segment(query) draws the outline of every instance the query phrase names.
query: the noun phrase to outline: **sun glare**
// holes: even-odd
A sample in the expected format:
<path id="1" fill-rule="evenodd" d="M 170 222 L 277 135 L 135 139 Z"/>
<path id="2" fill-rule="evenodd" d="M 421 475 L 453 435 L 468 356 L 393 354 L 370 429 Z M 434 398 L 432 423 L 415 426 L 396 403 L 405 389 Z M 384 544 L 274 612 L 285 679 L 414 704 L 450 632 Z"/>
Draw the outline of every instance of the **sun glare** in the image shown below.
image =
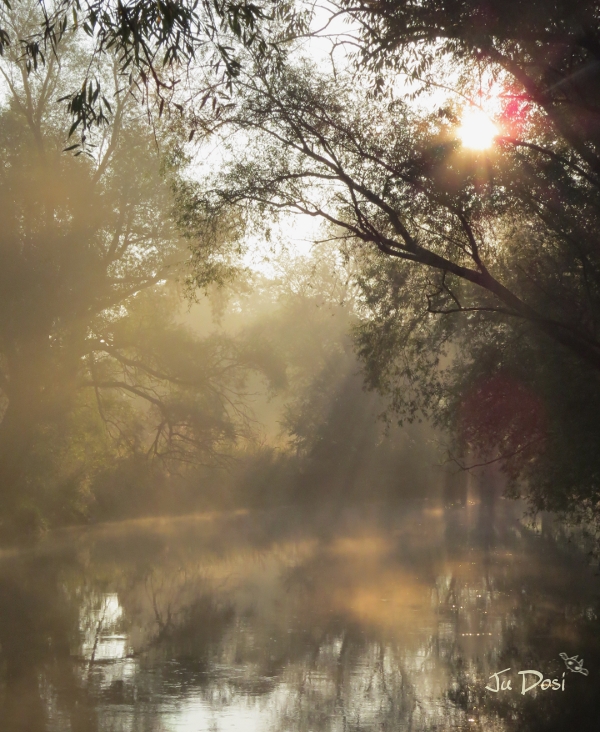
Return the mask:
<path id="1" fill-rule="evenodd" d="M 463 114 L 460 127 L 458 131 L 458 136 L 463 146 L 475 150 L 483 150 L 491 147 L 499 132 L 498 128 L 484 112 L 478 109 L 469 109 Z"/>

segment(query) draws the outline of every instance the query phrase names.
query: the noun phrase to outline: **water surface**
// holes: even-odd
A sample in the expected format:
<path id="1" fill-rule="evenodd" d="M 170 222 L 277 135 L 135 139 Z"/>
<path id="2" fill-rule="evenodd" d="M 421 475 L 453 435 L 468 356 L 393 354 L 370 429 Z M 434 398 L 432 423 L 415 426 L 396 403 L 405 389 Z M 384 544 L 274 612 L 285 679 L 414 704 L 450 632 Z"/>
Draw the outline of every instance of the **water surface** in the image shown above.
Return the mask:
<path id="1" fill-rule="evenodd" d="M 519 520 L 519 508 L 505 499 L 448 508 L 420 505 L 332 507 L 312 517 L 295 508 L 157 520 L 150 519 L 54 533 L 32 550 L 4 553 L 0 559 L 0 729 L 4 732 L 256 732 L 390 732 L 442 730 L 598 730 L 600 721 L 600 587 L 597 566 L 575 543 L 548 530 L 532 531 Z M 522 692 L 520 670 L 534 669 L 564 685 L 565 689 Z M 493 673 L 508 668 L 513 689 L 493 694 Z M 559 653 L 582 658 L 589 675 L 568 670 Z"/>

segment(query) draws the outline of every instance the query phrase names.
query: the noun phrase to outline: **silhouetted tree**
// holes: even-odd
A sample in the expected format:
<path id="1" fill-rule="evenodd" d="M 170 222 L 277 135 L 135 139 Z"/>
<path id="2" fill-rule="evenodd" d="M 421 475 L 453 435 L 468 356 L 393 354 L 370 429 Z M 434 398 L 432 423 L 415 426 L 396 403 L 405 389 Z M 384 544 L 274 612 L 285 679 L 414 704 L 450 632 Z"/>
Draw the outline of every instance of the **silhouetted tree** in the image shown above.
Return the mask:
<path id="1" fill-rule="evenodd" d="M 0 337 L 1 368 L 0 463 L 3 508 L 11 510 L 28 499 L 32 456 L 44 441 L 54 444 L 54 463 L 65 457 L 52 440 L 61 438 L 59 426 L 76 435 L 75 414 L 83 431 L 91 409 L 104 427 L 85 426 L 100 433 L 104 430 L 118 447 L 184 460 L 214 461 L 221 459 L 237 438 L 250 432 L 243 394 L 248 370 L 258 367 L 254 348 L 221 336 L 199 340 L 175 320 L 179 306 L 175 280 L 192 271 L 198 283 L 224 282 L 234 271 L 226 245 L 216 253 L 208 243 L 227 234 L 227 223 L 206 239 L 200 256 L 189 253 L 189 241 L 203 236 L 199 219 L 176 225 L 174 192 L 186 163 L 177 129 L 153 129 L 137 116 L 131 96 L 115 93 L 119 83 L 117 62 L 103 69 L 114 84 L 114 121 L 92 157 L 75 159 L 62 152 L 68 129 L 52 101 L 71 80 L 71 72 L 86 54 L 66 37 L 46 65 L 30 72 L 18 49 L 9 48 L 0 66 L 9 92 L 1 114 L 0 146 L 4 163 L 0 175 L 1 234 Z M 87 455 L 88 468 L 95 462 Z"/>

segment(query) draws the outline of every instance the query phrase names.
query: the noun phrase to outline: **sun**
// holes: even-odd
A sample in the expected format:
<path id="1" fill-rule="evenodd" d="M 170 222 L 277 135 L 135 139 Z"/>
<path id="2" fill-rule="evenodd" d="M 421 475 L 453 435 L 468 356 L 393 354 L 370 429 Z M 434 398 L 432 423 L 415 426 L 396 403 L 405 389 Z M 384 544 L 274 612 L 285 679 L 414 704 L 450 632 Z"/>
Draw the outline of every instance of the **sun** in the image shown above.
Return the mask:
<path id="1" fill-rule="evenodd" d="M 470 108 L 464 112 L 458 132 L 458 136 L 463 146 L 475 150 L 484 150 L 490 148 L 499 134 L 498 128 L 486 113 L 477 108 Z"/>

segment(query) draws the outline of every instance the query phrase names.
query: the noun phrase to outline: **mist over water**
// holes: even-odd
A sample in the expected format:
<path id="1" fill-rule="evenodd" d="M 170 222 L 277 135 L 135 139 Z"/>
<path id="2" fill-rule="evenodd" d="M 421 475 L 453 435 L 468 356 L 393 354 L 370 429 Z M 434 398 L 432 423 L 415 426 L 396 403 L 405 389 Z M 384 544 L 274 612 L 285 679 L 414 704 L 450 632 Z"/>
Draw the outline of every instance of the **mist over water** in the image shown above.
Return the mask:
<path id="1" fill-rule="evenodd" d="M 600 109 L 599 2 L 548 4 L 459 2 L 273 3 L 269 0 L 100 2 L 0 1 L 0 732 L 586 732 L 599 729 L 600 615 Z"/>
<path id="2" fill-rule="evenodd" d="M 397 505 L 336 503 L 315 511 L 288 507 L 267 511 L 244 511 L 111 523 L 89 530 L 67 530 L 48 537 L 38 548 L 3 556 L 0 569 L 0 638 L 4 662 L 0 714 L 4 729 L 33 732 L 166 730 L 320 731 L 347 730 L 532 730 L 593 729 L 596 722 L 599 577 L 580 551 L 554 530 L 526 527 L 517 504 L 501 499 L 485 479 L 470 486 L 462 501 L 407 501 Z M 565 690 L 521 692 L 519 670 L 538 669 L 545 678 L 565 678 Z M 512 668 L 514 689 L 495 694 L 485 689 L 493 673 Z M 567 671 L 559 653 L 583 657 L 589 676 Z"/>

